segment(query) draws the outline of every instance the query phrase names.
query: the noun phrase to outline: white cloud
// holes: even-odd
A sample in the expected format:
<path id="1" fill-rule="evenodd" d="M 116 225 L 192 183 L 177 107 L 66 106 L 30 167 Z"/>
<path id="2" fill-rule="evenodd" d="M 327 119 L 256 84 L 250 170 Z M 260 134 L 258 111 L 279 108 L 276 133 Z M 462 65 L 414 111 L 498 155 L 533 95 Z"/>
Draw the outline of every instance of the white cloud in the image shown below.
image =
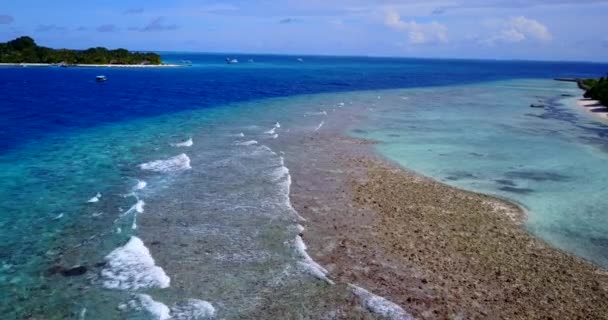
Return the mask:
<path id="1" fill-rule="evenodd" d="M 448 30 L 446 26 L 434 21 L 430 23 L 419 23 L 415 21 L 406 21 L 402 19 L 399 13 L 393 9 L 387 9 L 384 18 L 384 24 L 388 27 L 400 31 L 407 32 L 409 41 L 412 44 L 440 43 L 444 43 L 448 42 Z"/>
<path id="2" fill-rule="evenodd" d="M 529 41 L 550 42 L 553 38 L 553 37 L 547 26 L 536 20 L 527 18 L 523 16 L 517 16 L 498 23 L 498 28 L 499 30 L 492 35 L 485 41 L 487 44 L 504 43 L 519 43 L 527 40 Z"/>

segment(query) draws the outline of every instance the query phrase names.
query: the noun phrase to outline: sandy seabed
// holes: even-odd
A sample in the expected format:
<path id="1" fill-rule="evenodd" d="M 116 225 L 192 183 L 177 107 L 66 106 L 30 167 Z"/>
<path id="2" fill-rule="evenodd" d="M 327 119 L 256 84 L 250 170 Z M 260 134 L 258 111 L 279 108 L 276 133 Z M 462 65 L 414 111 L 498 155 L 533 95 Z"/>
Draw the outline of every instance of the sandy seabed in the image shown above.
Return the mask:
<path id="1" fill-rule="evenodd" d="M 375 155 L 371 150 L 371 142 L 349 138 L 338 134 L 319 134 L 303 139 L 293 151 L 296 159 L 305 157 L 307 161 L 287 161 L 293 176 L 292 199 L 295 208 L 307 219 L 305 240 L 309 245 L 313 258 L 328 269 L 331 277 L 339 284 L 354 283 L 394 302 L 418 319 L 608 319 L 608 273 L 590 263 L 551 247 L 528 233 L 524 228 L 525 214 L 520 207 L 503 200 L 454 188 L 403 169 Z"/>

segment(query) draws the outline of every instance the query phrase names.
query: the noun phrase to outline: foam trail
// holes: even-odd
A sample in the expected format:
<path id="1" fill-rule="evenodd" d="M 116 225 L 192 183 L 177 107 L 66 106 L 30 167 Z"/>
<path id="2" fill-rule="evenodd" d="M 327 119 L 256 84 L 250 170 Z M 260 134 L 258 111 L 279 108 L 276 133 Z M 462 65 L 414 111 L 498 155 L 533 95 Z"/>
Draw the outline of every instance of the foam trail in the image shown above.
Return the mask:
<path id="1" fill-rule="evenodd" d="M 101 198 L 101 194 L 99 193 L 97 193 L 96 196 L 93 197 L 88 200 L 87 203 L 94 203 L 99 202 L 100 198 Z"/>
<path id="2" fill-rule="evenodd" d="M 185 302 L 176 304 L 171 308 L 171 319 L 180 320 L 184 320 L 189 319 L 196 320 L 211 319 L 215 317 L 216 311 L 212 304 L 206 301 L 195 299 L 189 299 Z"/>
<path id="3" fill-rule="evenodd" d="M 332 285 L 335 283 L 327 277 L 328 271 L 316 262 L 309 256 L 307 252 L 307 248 L 301 236 L 299 234 L 294 241 L 294 245 L 297 252 L 303 260 L 297 263 L 312 275 L 321 280 L 323 280 Z"/>
<path id="4" fill-rule="evenodd" d="M 130 209 L 123 213 L 123 216 L 128 214 L 133 213 L 133 216 L 132 229 L 135 230 L 137 229 L 137 215 L 138 213 L 142 213 L 144 212 L 144 208 L 145 202 L 142 200 L 138 199 L 137 203 L 133 205 Z"/>
<path id="5" fill-rule="evenodd" d="M 141 190 L 145 188 L 146 188 L 147 184 L 147 182 L 142 180 L 138 180 L 138 181 L 134 189 L 137 190 Z"/>
<path id="6" fill-rule="evenodd" d="M 150 295 L 144 294 L 138 294 L 135 299 L 128 302 L 128 304 L 119 305 L 119 310 L 124 310 L 128 308 L 140 311 L 145 311 L 151 319 L 158 320 L 198 320 L 213 319 L 216 313 L 215 309 L 209 302 L 196 299 L 189 299 L 184 302 L 177 303 L 172 307 L 170 308 L 162 302 L 155 301 Z"/>
<path id="7" fill-rule="evenodd" d="M 51 220 L 57 220 L 61 219 L 64 215 L 64 213 L 60 213 L 60 214 L 56 216 Z"/>
<path id="8" fill-rule="evenodd" d="M 137 310 L 140 309 L 147 311 L 152 319 L 157 320 L 168 320 L 171 318 L 170 313 L 170 309 L 164 304 L 160 302 L 153 300 L 152 297 L 146 294 L 140 294 L 137 296 L 138 302 L 132 301 L 129 304 L 132 308 Z"/>
<path id="9" fill-rule="evenodd" d="M 363 306 L 373 313 L 381 316 L 387 319 L 394 320 L 414 320 L 414 318 L 402 308 L 396 304 L 382 297 L 376 295 L 364 289 L 351 284 L 350 287 L 352 288 L 353 294 L 357 296 L 360 299 Z"/>
<path id="10" fill-rule="evenodd" d="M 144 208 L 145 202 L 142 200 L 138 200 L 136 204 L 134 206 L 134 210 L 138 213 L 142 213 L 144 212 Z"/>
<path id="11" fill-rule="evenodd" d="M 276 129 L 278 128 L 274 127 L 273 128 L 269 130 L 264 132 L 266 134 L 274 135 L 276 131 Z"/>
<path id="12" fill-rule="evenodd" d="M 151 171 L 164 173 L 166 172 L 179 171 L 191 169 L 190 159 L 187 155 L 183 153 L 179 155 L 165 160 L 158 160 L 145 163 L 138 165 L 143 170 L 147 170 Z"/>
<path id="13" fill-rule="evenodd" d="M 277 139 L 279 135 L 275 133 L 275 135 L 274 133 L 271 137 L 274 139 Z"/>
<path id="14" fill-rule="evenodd" d="M 316 112 L 312 112 L 306 113 L 306 115 L 311 116 L 327 116 L 327 111 L 323 110 L 324 111 Z"/>
<path id="15" fill-rule="evenodd" d="M 187 140 L 182 142 L 176 143 L 172 143 L 171 146 L 176 147 L 189 147 L 193 146 L 193 140 L 194 139 L 190 138 Z"/>
<path id="16" fill-rule="evenodd" d="M 319 131 L 322 127 L 324 125 L 324 121 L 320 121 L 322 122 L 316 127 L 315 132 Z"/>
<path id="17" fill-rule="evenodd" d="M 100 274 L 102 280 L 103 286 L 110 289 L 133 290 L 148 288 L 167 288 L 170 284 L 170 278 L 167 276 L 162 268 L 157 266 L 148 249 L 139 238 L 132 236 L 129 241 L 125 245 L 114 250 L 105 257 L 106 263 Z"/>
<path id="18" fill-rule="evenodd" d="M 282 166 L 281 170 L 284 171 L 284 176 L 286 176 L 285 182 L 284 183 L 285 193 L 287 198 L 286 201 L 286 205 L 289 209 L 290 211 L 294 213 L 298 220 L 302 221 L 306 221 L 306 219 L 300 215 L 299 214 L 293 207 L 291 204 L 290 197 L 290 191 L 292 180 L 291 181 L 291 176 L 288 169 L 284 164 L 284 159 L 281 155 L 280 159 L 281 165 Z"/>
<path id="19" fill-rule="evenodd" d="M 281 184 L 284 189 L 284 193 L 286 196 L 285 204 L 290 211 L 301 221 L 306 221 L 306 219 L 299 215 L 299 213 L 295 210 L 291 204 L 290 199 L 290 189 L 292 181 L 289 173 L 289 169 L 284 165 L 284 159 L 281 155 L 279 158 L 280 160 L 281 167 L 277 168 L 273 173 L 274 178 L 273 181 L 278 182 L 284 178 L 285 181 L 281 182 Z"/>
<path id="20" fill-rule="evenodd" d="M 250 141 L 238 142 L 237 141 L 236 145 L 243 146 L 247 146 L 254 145 L 258 143 L 256 140 L 248 140 Z"/>
<path id="21" fill-rule="evenodd" d="M 145 202 L 142 200 L 138 199 L 138 201 L 130 208 L 121 215 L 124 216 L 129 214 L 132 213 L 143 213 L 144 211 Z"/>
<path id="22" fill-rule="evenodd" d="M 81 320 L 85 320 L 87 309 L 85 306 L 84 308 L 82 308 L 80 313 L 79 315 L 79 319 Z"/>
<path id="23" fill-rule="evenodd" d="M 298 234 L 301 236 L 305 230 L 304 226 L 303 226 L 300 224 L 298 224 L 297 227 Z"/>

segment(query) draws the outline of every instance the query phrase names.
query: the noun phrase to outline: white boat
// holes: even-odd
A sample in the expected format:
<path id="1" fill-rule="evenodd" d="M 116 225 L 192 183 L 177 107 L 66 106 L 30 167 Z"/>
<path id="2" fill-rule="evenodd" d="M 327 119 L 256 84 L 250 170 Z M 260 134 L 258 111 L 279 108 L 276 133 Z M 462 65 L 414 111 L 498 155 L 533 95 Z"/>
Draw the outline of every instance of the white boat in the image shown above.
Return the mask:
<path id="1" fill-rule="evenodd" d="M 96 81 L 99 82 L 103 82 L 107 80 L 106 76 L 102 75 L 98 75 L 97 77 L 96 75 Z"/>
<path id="2" fill-rule="evenodd" d="M 236 64 L 240 62 L 236 59 L 231 58 L 227 58 L 225 59 L 227 64 Z"/>

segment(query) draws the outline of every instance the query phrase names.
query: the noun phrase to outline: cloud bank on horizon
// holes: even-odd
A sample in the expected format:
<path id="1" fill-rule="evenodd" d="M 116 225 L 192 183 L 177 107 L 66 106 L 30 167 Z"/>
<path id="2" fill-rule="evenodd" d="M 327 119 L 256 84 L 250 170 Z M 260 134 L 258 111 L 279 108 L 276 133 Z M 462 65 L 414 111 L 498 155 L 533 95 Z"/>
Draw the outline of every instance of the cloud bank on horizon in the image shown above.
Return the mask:
<path id="1" fill-rule="evenodd" d="M 100 45 L 111 47 L 124 47 L 136 50 L 182 50 L 187 51 L 395 56 L 511 59 L 574 60 L 608 61 L 608 35 L 603 31 L 608 17 L 608 0 L 428 0 L 423 2 L 411 0 L 281 0 L 235 0 L 213 1 L 175 0 L 88 1 L 58 0 L 51 2 L 39 0 L 26 0 L 4 4 L 0 9 L 0 41 L 5 41 L 20 35 L 30 35 L 43 45 L 58 47 L 81 48 Z"/>

